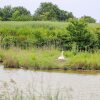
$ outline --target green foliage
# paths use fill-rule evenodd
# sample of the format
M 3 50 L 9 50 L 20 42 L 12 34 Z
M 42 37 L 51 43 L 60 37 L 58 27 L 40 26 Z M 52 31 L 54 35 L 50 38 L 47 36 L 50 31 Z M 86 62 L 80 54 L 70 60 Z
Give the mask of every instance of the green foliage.
M 70 35 L 71 35 L 72 43 L 76 43 L 76 47 L 77 46 L 79 50 L 83 50 L 90 49 L 96 47 L 96 44 L 95 43 L 97 42 L 97 38 L 95 38 L 94 34 L 91 33 L 88 29 L 88 25 L 84 20 L 80 19 L 81 20 L 76 19 L 72 19 L 67 27 L 67 29 Z
M 83 16 L 79 19 L 83 19 L 85 22 L 90 23 L 96 23 L 96 20 L 90 16 Z
M 100 52 L 99 51 L 94 53 L 85 52 L 81 52 L 74 56 L 69 59 L 71 59 L 67 64 L 67 66 L 70 68 L 68 69 L 75 70 L 100 70 L 100 66 L 99 59 L 100 61 L 99 55 L 100 57 Z
M 12 48 L 7 50 L 1 49 L 0 50 L 0 57 L 2 57 L 3 65 L 4 63 L 5 67 L 14 68 L 22 68 L 22 67 L 26 69 L 26 68 L 29 69 L 33 69 L 50 70 L 54 69 L 71 70 L 100 70 L 100 53 L 99 49 L 98 51 L 93 53 L 85 52 L 77 52 L 75 55 L 75 52 L 71 51 L 66 51 L 64 52 L 65 60 L 64 62 L 57 60 L 57 59 L 59 56 L 61 52 L 57 49 L 52 48 L 50 49 L 46 48 L 42 49 L 32 48 L 33 49 L 24 50 L 17 48 Z
M 26 9 L 22 7 L 14 7 L 12 12 L 13 12 L 11 20 L 16 21 L 27 21 L 32 20 L 32 17 L 29 11 Z
M 65 11 L 60 9 L 57 5 L 53 4 L 50 2 L 44 2 L 40 4 L 40 5 L 35 12 L 33 16 L 30 12 L 31 11 L 29 11 L 25 8 L 21 6 L 16 7 L 6 6 L 4 8 L 0 8 L 0 20 L 5 21 L 38 21 L 36 20 L 41 21 L 69 21 L 71 19 L 75 18 L 75 17 L 72 12 Z M 85 22 L 92 23 L 96 23 L 96 20 L 90 16 L 84 16 L 79 19 L 83 19 Z
M 0 8 L 0 20 L 7 21 L 13 20 L 16 21 L 29 21 L 33 19 L 30 13 L 26 8 L 22 7 L 16 7 L 12 8 L 11 6 L 5 6 L 4 8 Z
M 42 48 L 46 47 L 47 48 L 51 48 L 52 46 L 56 48 L 59 48 L 60 50 L 64 49 L 65 50 L 72 50 L 75 52 L 77 52 L 79 50 L 84 50 L 88 51 L 95 50 L 99 48 L 100 48 L 100 40 L 99 31 L 100 25 L 98 24 L 88 24 L 86 23 L 82 20 L 73 20 L 69 22 L 52 22 L 42 21 L 38 21 L 22 22 L 24 21 L 18 22 L 0 22 L 0 47 L 4 48 L 17 47 L 21 48 L 26 49 L 33 47 Z M 67 30 L 66 28 L 67 26 Z
M 98 40 L 98 47 L 100 50 L 100 28 L 96 28 L 96 31 L 95 32 L 97 36 Z
M 0 21 L 3 20 L 3 11 L 0 7 Z
M 63 68 L 65 64 L 66 63 L 60 63 L 60 62 L 56 60 L 60 53 L 57 49 L 52 49 L 54 48 L 50 49 L 45 49 L 47 48 L 43 49 L 38 49 L 34 48 L 27 50 L 23 50 L 16 48 L 12 48 L 7 50 L 1 49 L 1 52 L 4 58 L 3 61 L 3 65 L 4 63 L 5 67 L 13 68 L 11 67 L 16 68 L 17 68 L 21 67 L 31 69 L 42 69 L 40 70 L 45 69 L 53 69 L 60 68 L 64 69 Z
M 13 13 L 17 11 L 19 11 L 19 15 L 30 15 L 30 12 L 25 8 L 20 6 L 18 7 L 14 7 L 12 11 Z
M 12 14 L 12 10 L 11 6 L 5 6 L 2 10 L 2 14 L 3 12 L 2 16 L 1 15 L 0 18 L 1 16 L 2 18 L 2 20 L 7 21 L 11 18 Z
M 53 47 L 51 46 L 58 47 L 62 47 L 66 41 L 66 40 L 63 39 L 65 37 L 63 36 L 69 37 L 66 32 L 66 28 L 62 26 L 62 25 L 66 26 L 67 24 L 68 23 L 52 22 L 1 22 L 0 27 L 0 36 L 1 42 L 0 40 L 1 45 L 0 46 L 4 48 L 7 48 L 15 46 L 18 47 L 22 48 L 37 47 L 45 47 L 43 46 L 49 47 Z M 62 39 L 65 41 L 61 42 L 63 40 Z M 63 34 L 64 32 L 65 34 L 65 35 Z
M 24 15 L 20 16 L 12 16 L 11 20 L 14 21 L 31 21 L 32 20 L 32 16 L 27 15 Z
M 48 20 L 57 21 L 55 20 L 61 21 L 65 21 L 66 19 L 73 18 L 74 17 L 72 13 L 62 10 L 59 9 L 57 5 L 55 5 L 50 2 L 43 2 L 45 3 L 41 3 L 40 7 L 37 9 L 34 15 L 34 20 Z

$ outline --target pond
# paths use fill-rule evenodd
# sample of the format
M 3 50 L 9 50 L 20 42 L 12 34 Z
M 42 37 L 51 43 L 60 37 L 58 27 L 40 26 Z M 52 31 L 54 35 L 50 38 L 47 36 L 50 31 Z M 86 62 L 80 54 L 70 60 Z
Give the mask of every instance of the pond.
M 98 72 L 88 72 L 84 73 L 80 72 L 59 72 L 61 71 L 55 72 L 37 71 L 18 69 L 4 69 L 2 65 L 1 64 L 0 71 L 0 100 L 38 100 L 100 100 L 100 73 Z M 22 99 L 17 99 L 20 98 Z

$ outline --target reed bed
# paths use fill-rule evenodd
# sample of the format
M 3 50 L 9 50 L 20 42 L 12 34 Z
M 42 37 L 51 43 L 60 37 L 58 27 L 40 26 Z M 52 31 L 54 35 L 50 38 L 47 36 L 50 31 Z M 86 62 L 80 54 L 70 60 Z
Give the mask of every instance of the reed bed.
M 55 69 L 70 70 L 100 70 L 100 51 L 97 51 L 93 53 L 85 52 L 78 52 L 76 53 L 72 51 L 64 51 L 64 54 L 65 60 L 63 61 L 58 60 L 59 55 L 60 57 L 61 51 L 59 49 L 55 49 L 53 48 L 49 49 L 43 48 L 45 49 L 41 48 L 43 49 L 37 48 L 33 48 L 25 50 L 17 48 L 12 48 L 7 50 L 3 49 L 0 49 L 0 59 L 2 63 L 3 61 L 4 66 L 7 68 L 20 68 L 42 70 L 51 70 Z

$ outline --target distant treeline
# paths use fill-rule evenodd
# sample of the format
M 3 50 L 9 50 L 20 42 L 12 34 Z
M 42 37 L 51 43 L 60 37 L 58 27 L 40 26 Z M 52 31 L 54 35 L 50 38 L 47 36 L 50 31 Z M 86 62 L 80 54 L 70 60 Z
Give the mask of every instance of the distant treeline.
M 50 2 L 43 2 L 45 3 L 41 3 L 39 9 L 38 7 L 34 14 L 33 16 L 30 12 L 31 11 L 29 11 L 25 8 L 20 6 L 18 7 L 5 6 L 4 8 L 0 8 L 0 20 L 3 21 L 38 21 L 36 20 L 41 21 L 69 21 L 71 19 L 75 18 L 75 17 L 72 12 L 65 11 L 60 9 L 57 5 L 55 5 Z M 81 19 L 83 19 L 87 22 L 91 23 L 95 23 L 96 21 L 95 19 L 90 16 L 82 16 Z

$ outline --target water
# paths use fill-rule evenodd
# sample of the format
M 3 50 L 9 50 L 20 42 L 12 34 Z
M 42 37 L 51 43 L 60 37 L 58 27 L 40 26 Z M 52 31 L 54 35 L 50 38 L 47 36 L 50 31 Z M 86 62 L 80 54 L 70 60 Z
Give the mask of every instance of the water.
M 53 99 L 56 100 L 55 97 L 59 97 L 58 98 L 57 100 L 100 100 L 100 73 L 91 74 L 87 72 L 88 73 L 82 73 L 84 74 L 78 73 L 73 73 L 65 72 L 67 73 L 57 72 L 50 72 L 34 71 L 19 69 L 4 69 L 2 65 L 0 68 L 0 96 L 4 99 L 0 99 L 1 100 L 8 100 L 4 98 L 6 97 L 4 96 L 10 96 L 10 98 L 14 95 L 20 95 L 21 93 L 24 94 L 25 98 L 29 97 L 30 95 L 34 96 L 33 95 L 37 97 L 41 97 L 41 99 L 36 99 L 39 100 L 44 100 L 45 97 L 52 96 Z M 32 99 L 25 99 L 28 100 L 34 100 Z M 10 99 L 12 100 L 14 100 L 15 99 Z M 45 100 L 47 100 L 46 98 Z M 51 100 L 50 98 L 49 100 Z M 20 91 L 22 92 L 19 92 Z

